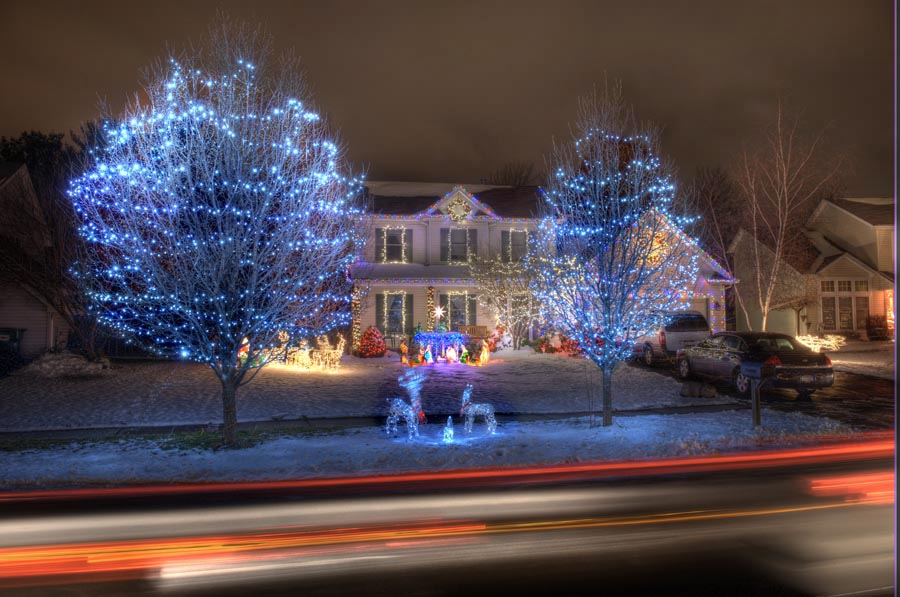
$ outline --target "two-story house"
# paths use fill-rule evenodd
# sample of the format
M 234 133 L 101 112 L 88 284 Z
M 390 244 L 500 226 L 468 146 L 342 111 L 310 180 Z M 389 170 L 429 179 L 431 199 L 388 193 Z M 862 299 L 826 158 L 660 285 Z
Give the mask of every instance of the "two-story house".
M 360 331 L 374 325 L 389 338 L 410 337 L 418 324 L 428 331 L 435 327 L 435 307 L 442 307 L 442 324 L 451 331 L 470 326 L 483 326 L 491 331 L 497 323 L 497 315 L 483 308 L 477 300 L 478 288 L 470 276 L 468 262 L 473 259 L 520 260 L 528 250 L 530 238 L 537 227 L 538 188 L 482 185 L 455 186 L 439 183 L 404 183 L 370 182 L 367 186 L 370 211 L 366 224 L 368 238 L 359 263 L 353 268 L 352 275 L 356 289 L 353 312 L 354 346 L 358 342 Z M 724 292 L 732 277 L 697 247 L 703 264 L 694 288 L 686 289 L 691 295 L 691 307 L 705 314 L 716 329 L 724 329 Z
M 814 288 L 809 292 L 806 306 L 797 315 L 790 308 L 770 311 L 766 330 L 790 334 L 827 333 L 858 334 L 865 338 L 867 319 L 873 315 L 885 316 L 890 331 L 894 328 L 894 271 L 895 239 L 893 198 L 868 199 L 826 199 L 817 205 L 805 224 L 805 235 L 809 245 L 796 262 L 784 264 L 787 272 L 810 277 Z M 747 303 L 747 317 L 738 309 L 738 329 L 759 329 L 761 314 L 755 300 Z M 735 276 L 749 284 L 753 277 L 753 262 L 735 258 Z M 729 247 L 729 252 L 738 255 L 740 245 L 750 241 L 750 236 L 742 230 Z M 763 246 L 764 253 L 771 253 Z
M 809 309 L 808 317 L 815 324 L 813 329 L 823 332 L 858 332 L 865 335 L 867 318 L 871 315 L 885 316 L 891 331 L 894 326 L 895 247 L 894 198 L 881 199 L 840 199 L 822 200 L 807 222 L 808 238 L 820 255 L 811 267 L 818 280 L 819 301 Z

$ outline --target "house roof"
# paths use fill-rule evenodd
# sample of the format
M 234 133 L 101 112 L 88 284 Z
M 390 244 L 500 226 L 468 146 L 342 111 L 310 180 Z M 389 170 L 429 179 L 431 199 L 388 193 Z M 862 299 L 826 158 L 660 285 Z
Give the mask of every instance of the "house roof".
M 4 161 L 0 161 L 0 187 L 21 168 L 25 164 L 22 162 Z
M 894 224 L 894 202 L 884 203 L 872 203 L 871 200 L 837 199 L 829 199 L 828 201 L 840 208 L 874 226 Z
M 413 183 L 373 182 L 366 185 L 372 212 L 377 214 L 409 216 L 426 211 L 444 196 L 455 185 L 440 183 Z M 538 187 L 530 186 L 465 185 L 466 191 L 472 194 L 481 202 L 485 204 L 499 217 L 514 218 L 533 218 L 537 212 L 539 203 Z

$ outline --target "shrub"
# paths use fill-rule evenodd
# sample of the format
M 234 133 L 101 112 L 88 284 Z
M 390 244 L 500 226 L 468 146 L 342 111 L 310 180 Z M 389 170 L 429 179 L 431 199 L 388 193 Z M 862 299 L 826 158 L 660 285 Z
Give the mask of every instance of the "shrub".
M 17 353 L 10 351 L 0 350 L 0 377 L 4 376 L 23 365 L 23 361 Z
M 871 315 L 867 317 L 866 324 L 867 335 L 870 340 L 885 340 L 889 339 L 889 336 L 886 317 L 881 315 Z
M 380 331 L 374 326 L 370 326 L 364 332 L 361 338 L 358 350 L 358 356 L 365 358 L 383 357 L 386 353 L 387 347 Z

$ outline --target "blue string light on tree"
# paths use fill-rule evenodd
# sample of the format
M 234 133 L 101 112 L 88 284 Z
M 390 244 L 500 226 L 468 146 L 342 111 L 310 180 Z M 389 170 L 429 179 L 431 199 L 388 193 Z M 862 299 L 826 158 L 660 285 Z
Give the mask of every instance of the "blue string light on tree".
M 701 252 L 681 230 L 691 219 L 674 215 L 670 210 L 675 191 L 671 167 L 657 155 L 658 135 L 656 129 L 638 124 L 630 109 L 623 103 L 619 86 L 614 85 L 582 100 L 571 143 L 556 146 L 552 161 L 553 173 L 543 194 L 543 215 L 526 262 L 533 290 L 539 301 L 543 320 L 573 339 L 602 372 L 603 425 L 612 425 L 611 377 L 617 365 L 630 356 L 633 341 L 661 324 L 667 312 L 685 307 L 696 282 Z
M 191 55 L 172 59 L 152 69 L 143 96 L 137 96 L 117 119 L 104 122 L 104 141 L 92 151 L 85 173 L 70 182 L 70 195 L 90 251 L 75 268 L 104 326 L 156 353 L 182 356 L 210 366 L 222 384 L 225 441 L 233 445 L 236 420 L 236 390 L 266 364 L 282 330 L 294 341 L 317 336 L 348 322 L 351 284 L 345 273 L 354 262 L 361 238 L 352 218 L 362 213 L 357 203 L 361 181 L 346 173 L 343 153 L 322 118 L 312 109 L 295 62 L 268 64 L 270 40 L 265 34 L 227 23 L 213 29 L 207 42 Z

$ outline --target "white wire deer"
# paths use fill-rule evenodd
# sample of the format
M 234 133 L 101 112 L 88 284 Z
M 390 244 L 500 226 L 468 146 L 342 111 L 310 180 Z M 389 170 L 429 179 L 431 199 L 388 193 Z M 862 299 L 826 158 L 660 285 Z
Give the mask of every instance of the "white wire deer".
M 418 416 L 413 407 L 400 398 L 396 397 L 392 399 L 387 399 L 390 405 L 385 428 L 386 434 L 390 437 L 396 437 L 398 432 L 398 423 L 401 418 L 404 420 L 407 428 L 408 439 L 410 440 L 414 437 L 419 437 L 418 424 Z
M 419 436 L 418 428 L 420 421 L 424 421 L 425 417 L 421 404 L 421 387 L 426 376 L 419 370 L 408 369 L 398 379 L 400 386 L 404 388 L 410 396 L 410 404 L 398 397 L 391 399 L 387 399 L 389 403 L 389 411 L 385 428 L 386 435 L 396 437 L 397 433 L 397 425 L 400 419 L 403 419 L 407 427 L 408 439 Z
M 471 395 L 473 388 L 472 384 L 467 384 L 462 396 L 462 404 L 460 412 L 460 416 L 465 416 L 465 423 L 464 427 L 467 434 L 472 432 L 476 415 L 481 415 L 487 426 L 487 433 L 492 434 L 496 432 L 497 425 L 494 408 L 490 403 L 471 403 Z

